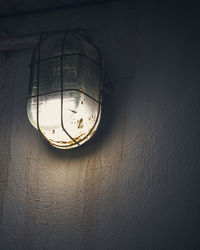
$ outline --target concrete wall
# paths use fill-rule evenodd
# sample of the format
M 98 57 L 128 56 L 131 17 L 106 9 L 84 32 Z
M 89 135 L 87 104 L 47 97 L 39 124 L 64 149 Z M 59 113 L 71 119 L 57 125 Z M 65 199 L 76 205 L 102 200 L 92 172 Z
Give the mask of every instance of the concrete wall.
M 88 143 L 79 148 L 69 151 L 61 151 L 48 146 L 38 133 L 29 123 L 26 114 L 26 97 L 28 93 L 29 65 L 32 49 L 8 52 L 0 56 L 0 204 L 0 250 L 160 250 L 191 250 L 200 248 L 200 160 L 199 156 L 200 116 L 200 86 L 200 51 L 199 47 L 200 41 L 199 31 L 200 19 L 197 5 L 166 1 L 161 3 L 157 1 L 121 1 L 121 2 L 45 14 L 25 16 L 1 20 L 2 31 L 14 34 L 19 34 L 76 27 L 86 28 L 92 39 L 100 48 L 104 57 L 106 79 L 118 79 L 118 83 L 112 93 L 103 96 L 103 113 L 101 125 L 95 137 Z

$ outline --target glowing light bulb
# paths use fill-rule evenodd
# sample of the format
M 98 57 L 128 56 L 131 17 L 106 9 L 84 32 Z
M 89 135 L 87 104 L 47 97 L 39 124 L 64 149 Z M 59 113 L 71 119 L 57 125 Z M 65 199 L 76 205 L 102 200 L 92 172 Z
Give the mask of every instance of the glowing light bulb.
M 32 57 L 29 96 L 27 99 L 27 114 L 30 121 L 33 126 L 38 129 L 49 143 L 55 147 L 63 149 L 67 149 L 76 147 L 84 143 L 90 139 L 97 129 L 101 115 L 101 62 L 99 52 L 95 46 L 84 39 L 81 35 L 74 31 L 70 31 L 63 37 L 63 33 L 46 36 L 44 40 L 39 46 L 37 46 Z
M 64 91 L 63 96 L 63 122 L 64 128 L 79 144 L 80 145 L 90 139 L 95 132 L 98 126 L 100 119 L 100 113 L 98 116 L 98 103 L 89 97 L 80 92 L 70 91 Z M 78 146 L 65 132 L 62 127 L 61 122 L 61 103 L 60 92 L 40 96 L 39 101 L 39 116 L 40 130 L 53 146 L 63 149 L 68 148 L 72 148 Z M 37 97 L 28 99 L 28 117 L 32 125 L 37 129 Z M 99 117 L 96 122 L 97 116 Z

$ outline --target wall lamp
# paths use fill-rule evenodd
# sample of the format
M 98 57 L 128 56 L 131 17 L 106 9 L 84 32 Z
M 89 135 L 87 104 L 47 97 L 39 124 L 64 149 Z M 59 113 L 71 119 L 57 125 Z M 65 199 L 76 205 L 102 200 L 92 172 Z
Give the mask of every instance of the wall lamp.
M 102 87 L 102 79 L 103 75 L 101 54 L 97 46 L 87 39 L 86 33 L 79 29 L 70 29 L 63 32 L 56 32 L 42 33 L 33 53 L 31 61 L 31 67 L 29 91 L 29 95 L 27 98 L 27 114 L 30 122 L 52 146 L 62 149 L 69 149 L 77 147 L 81 145 L 90 139 L 96 131 L 100 121 L 101 113 Z

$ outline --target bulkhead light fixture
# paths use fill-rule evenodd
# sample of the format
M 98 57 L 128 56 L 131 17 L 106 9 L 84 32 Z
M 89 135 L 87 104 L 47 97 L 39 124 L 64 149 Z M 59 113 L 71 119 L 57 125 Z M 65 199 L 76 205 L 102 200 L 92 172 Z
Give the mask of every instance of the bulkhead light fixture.
M 44 33 L 41 34 L 39 43 L 36 46 L 32 55 L 29 92 L 27 99 L 27 114 L 30 122 L 52 146 L 62 149 L 69 149 L 74 148 L 84 143 L 90 139 L 97 129 L 101 115 L 101 110 L 102 70 L 102 61 L 99 49 L 84 36 L 80 29 L 72 29 L 64 32 Z

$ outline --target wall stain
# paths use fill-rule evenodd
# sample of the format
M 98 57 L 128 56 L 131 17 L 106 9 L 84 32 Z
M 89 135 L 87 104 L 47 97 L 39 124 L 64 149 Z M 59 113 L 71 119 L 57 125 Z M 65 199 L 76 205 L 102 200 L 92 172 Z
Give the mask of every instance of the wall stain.
M 101 171 L 100 152 L 97 152 L 95 156 L 96 157 L 91 156 L 89 157 L 85 172 L 85 177 L 83 189 L 83 201 L 84 205 L 81 225 L 82 223 L 82 236 L 81 249 L 95 249 L 96 240 L 95 237 L 95 230 L 97 221 L 96 220 L 96 216 L 98 209 L 98 202 L 101 183 Z
M 0 68 L 1 73 L 0 86 L 0 123 L 0 138 L 1 142 L 0 147 L 0 165 L 1 169 L 0 174 L 0 230 L 2 225 L 3 215 L 3 210 L 5 195 L 7 188 L 8 182 L 9 168 L 11 160 L 11 152 L 10 154 L 11 146 L 11 137 L 12 129 L 13 111 L 14 100 L 15 86 L 15 82 L 17 70 L 17 65 L 12 63 L 11 58 L 7 58 L 7 60 L 4 67 Z M 10 73 L 10 69 L 15 68 L 14 75 Z
M 39 190 L 39 185 L 40 167 L 39 169 L 40 163 L 40 158 L 34 159 L 32 155 L 31 151 L 29 157 L 27 157 L 27 165 L 25 174 L 26 192 L 26 210 L 25 219 L 24 236 L 23 249 L 30 250 L 28 249 L 33 249 L 34 244 L 33 231 L 34 228 L 38 209 L 38 205 L 40 201 Z M 31 165 L 35 162 L 37 162 L 37 164 Z
M 48 244 L 54 227 L 52 223 L 53 214 L 56 210 L 55 205 L 54 180 L 55 182 L 55 169 L 49 169 L 48 166 L 44 160 L 45 158 L 35 157 L 35 153 L 31 153 L 29 157 L 27 157 L 27 166 L 25 175 L 26 189 L 26 208 L 25 221 L 24 236 L 23 249 L 30 250 L 36 247 L 43 250 L 48 249 Z M 42 196 L 42 192 L 41 189 L 45 186 L 45 192 L 51 188 L 52 192 L 48 191 L 48 197 Z M 38 225 L 43 232 L 38 237 L 37 229 Z M 45 176 L 45 180 L 42 178 Z

